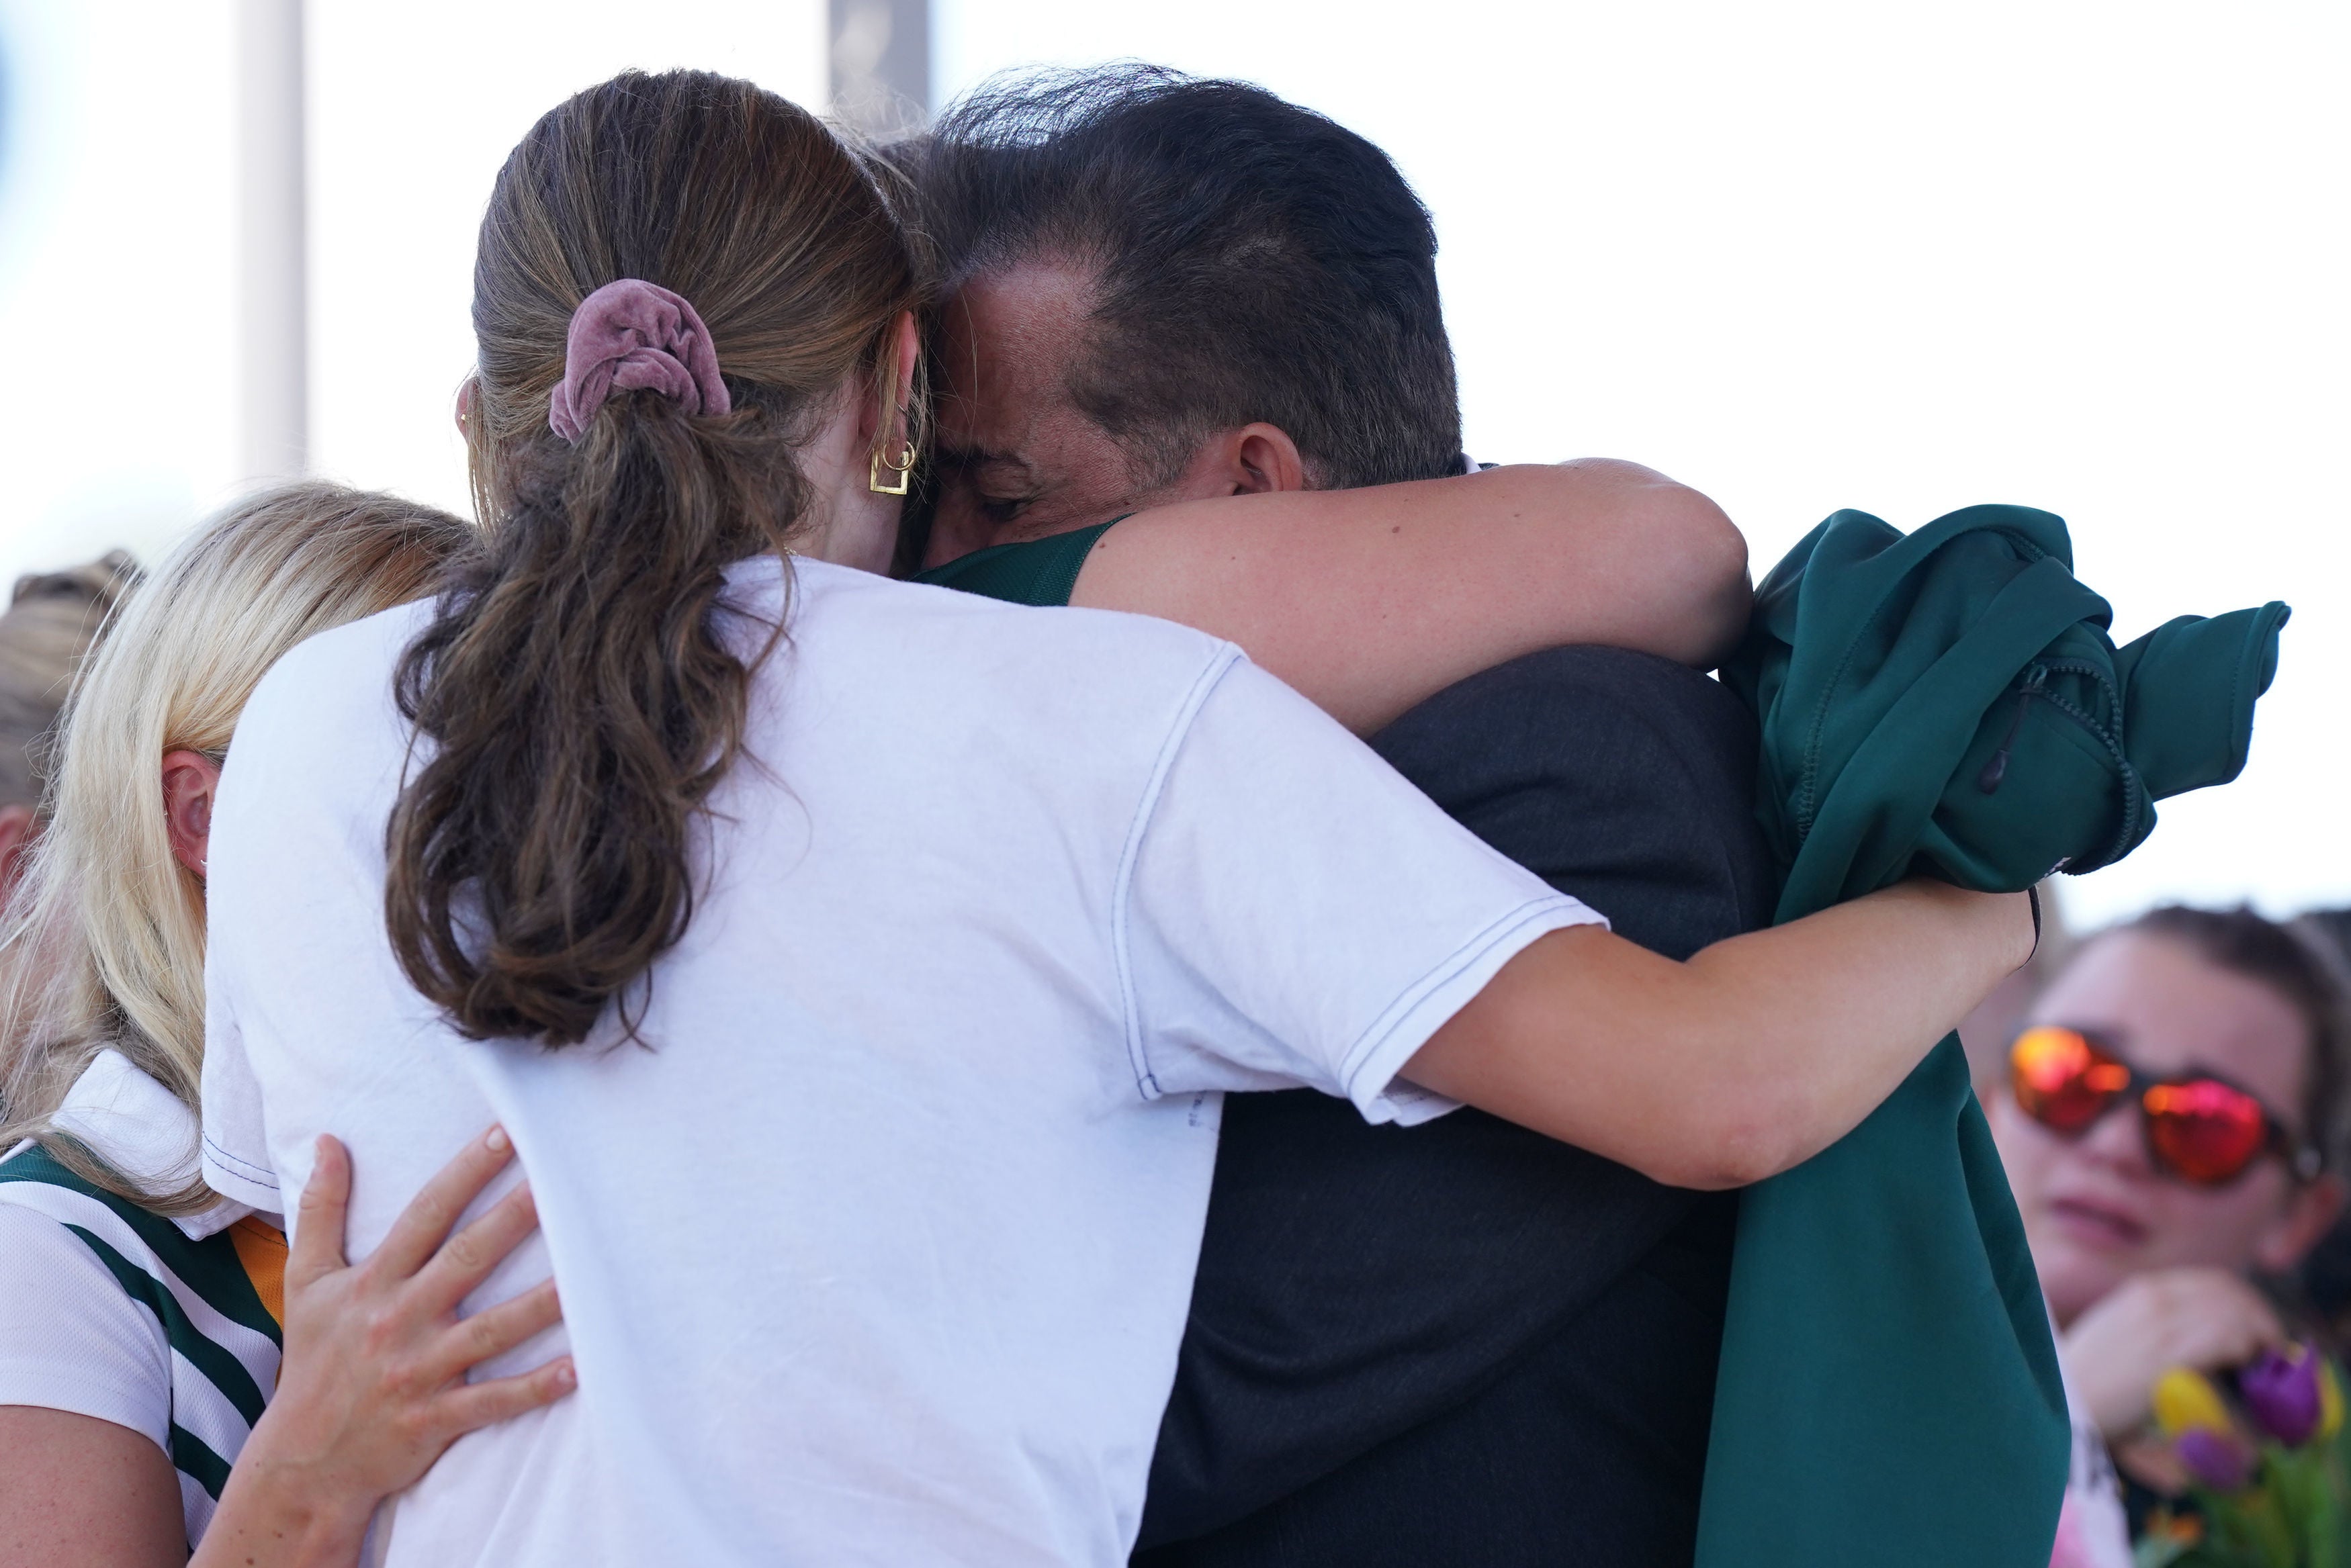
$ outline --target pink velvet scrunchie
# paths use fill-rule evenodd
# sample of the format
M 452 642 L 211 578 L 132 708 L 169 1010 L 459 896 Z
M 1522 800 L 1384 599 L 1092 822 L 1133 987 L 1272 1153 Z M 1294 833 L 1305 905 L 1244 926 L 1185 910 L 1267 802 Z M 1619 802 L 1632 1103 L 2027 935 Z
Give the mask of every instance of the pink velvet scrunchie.
M 576 309 L 568 327 L 565 375 L 550 397 L 549 425 L 559 437 L 576 444 L 599 408 L 617 390 L 650 389 L 676 400 L 688 414 L 725 415 L 732 407 L 708 330 L 691 304 L 676 293 L 642 279 L 621 279 L 593 291 Z

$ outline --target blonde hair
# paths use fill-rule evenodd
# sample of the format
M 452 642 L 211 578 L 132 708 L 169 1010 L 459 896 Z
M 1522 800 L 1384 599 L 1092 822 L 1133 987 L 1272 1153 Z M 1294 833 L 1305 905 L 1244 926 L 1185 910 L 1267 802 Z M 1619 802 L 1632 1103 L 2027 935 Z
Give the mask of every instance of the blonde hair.
M 213 1199 L 199 1179 L 175 1193 L 141 1192 L 49 1122 L 72 1084 L 99 1050 L 115 1048 L 193 1108 L 197 1106 L 204 1042 L 204 900 L 202 878 L 178 863 L 170 843 L 161 785 L 161 759 L 182 748 L 222 760 L 246 700 L 274 662 L 309 636 L 423 597 L 438 587 L 443 569 L 475 538 L 472 526 L 428 506 L 328 484 L 306 482 L 264 493 L 210 522 L 180 545 L 123 605 L 66 711 L 49 825 L 1 936 L 0 1150 L 33 1137 L 83 1178 L 162 1214 L 204 1209 Z
M 0 615 L 0 806 L 42 805 L 47 789 L 49 739 L 78 670 L 120 597 L 138 579 L 138 568 L 130 555 L 117 549 L 93 562 L 58 571 L 23 576 L 16 583 L 8 609 Z

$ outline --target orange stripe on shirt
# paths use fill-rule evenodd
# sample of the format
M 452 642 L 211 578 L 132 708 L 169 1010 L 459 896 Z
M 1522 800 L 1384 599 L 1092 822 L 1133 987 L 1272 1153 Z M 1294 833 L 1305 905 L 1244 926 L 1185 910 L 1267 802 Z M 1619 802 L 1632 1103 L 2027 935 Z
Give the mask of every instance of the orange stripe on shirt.
M 253 1216 L 245 1217 L 230 1228 L 229 1234 L 238 1257 L 260 1301 L 282 1331 L 285 1319 L 285 1275 L 289 1250 L 283 1232 Z

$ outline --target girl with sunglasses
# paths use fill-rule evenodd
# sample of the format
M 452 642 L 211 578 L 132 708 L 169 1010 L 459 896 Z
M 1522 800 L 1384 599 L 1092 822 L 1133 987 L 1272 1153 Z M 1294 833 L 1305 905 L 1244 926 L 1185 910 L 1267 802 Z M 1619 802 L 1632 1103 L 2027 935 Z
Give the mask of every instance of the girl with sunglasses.
M 2242 909 L 2221 912 L 2168 907 L 2095 940 L 2080 951 L 2043 994 L 2011 1049 L 2009 1093 L 1995 1097 L 1991 1121 L 2081 1402 L 2129 1469 L 2131 1438 L 2144 1427 L 2156 1378 L 2174 1365 L 2210 1370 L 2240 1365 L 2286 1332 L 2253 1277 L 2289 1272 L 2326 1231 L 2344 1205 L 2339 1162 L 2346 1110 L 2345 999 L 2340 963 L 2322 940 Z

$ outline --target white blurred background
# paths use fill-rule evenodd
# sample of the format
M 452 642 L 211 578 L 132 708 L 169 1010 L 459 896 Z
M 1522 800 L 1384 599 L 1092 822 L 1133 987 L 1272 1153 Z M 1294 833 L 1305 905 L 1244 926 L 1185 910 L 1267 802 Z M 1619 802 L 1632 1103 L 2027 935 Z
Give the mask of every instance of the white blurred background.
M 2351 507 L 2340 477 L 2351 421 L 2351 7 L 2335 4 L 1669 4 L 1040 0 L 932 0 L 926 57 L 932 103 L 1004 67 L 1134 57 L 1260 82 L 1385 146 L 1435 213 L 1472 452 L 1489 461 L 1604 453 L 1644 460 L 1713 493 L 1747 529 L 1759 573 L 1830 510 L 1856 505 L 1907 528 L 1975 501 L 2028 502 L 2070 520 L 2082 576 L 2112 598 L 2124 639 L 2170 617 L 2285 597 L 2297 610 L 2242 781 L 2164 805 L 2162 830 L 2125 865 L 2068 885 L 2070 918 L 2092 924 L 2162 899 L 2252 900 L 2272 912 L 2351 900 L 2351 834 L 2338 812 L 2351 755 L 2337 675 L 2351 666 Z M 0 0 L 0 340 L 14 348 L 0 402 L 10 460 L 0 501 L 0 577 L 126 545 L 150 555 L 253 472 L 239 415 L 237 0 Z M 472 355 L 465 314 L 474 223 L 503 154 L 539 111 L 622 66 L 701 65 L 750 76 L 807 103 L 826 97 L 840 0 L 624 5 L 601 0 L 312 0 L 306 26 L 308 464 L 319 473 L 465 506 L 450 400 Z

